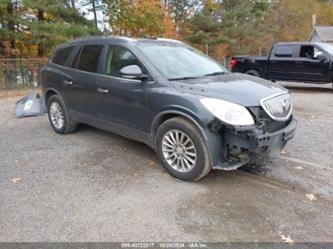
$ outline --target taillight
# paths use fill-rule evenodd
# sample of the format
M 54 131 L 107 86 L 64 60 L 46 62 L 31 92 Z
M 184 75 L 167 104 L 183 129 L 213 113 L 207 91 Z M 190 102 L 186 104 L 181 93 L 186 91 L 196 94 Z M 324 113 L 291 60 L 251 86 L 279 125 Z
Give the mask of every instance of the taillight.
M 233 58 L 230 63 L 230 69 L 234 69 L 236 66 L 238 62 L 237 59 Z

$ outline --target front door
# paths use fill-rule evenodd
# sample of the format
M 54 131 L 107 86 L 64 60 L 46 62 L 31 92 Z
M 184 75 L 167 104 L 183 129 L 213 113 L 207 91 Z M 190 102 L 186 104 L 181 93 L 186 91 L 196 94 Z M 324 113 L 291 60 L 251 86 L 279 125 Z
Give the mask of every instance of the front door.
M 329 68 L 329 60 L 322 60 L 318 58 L 317 59 L 318 55 L 324 54 L 324 52 L 315 46 L 311 45 L 304 45 L 300 47 L 299 56 L 294 60 L 298 63 L 294 66 L 298 76 L 298 80 L 308 81 L 325 82 L 328 80 Z
M 149 79 L 145 82 L 133 79 L 127 79 L 121 76 L 120 71 L 123 67 L 131 65 L 138 65 L 144 73 L 148 73 L 135 55 L 128 49 L 124 47 L 115 45 L 109 45 L 106 49 L 105 61 L 103 69 L 103 75 L 99 76 L 97 84 L 99 89 L 99 94 L 98 98 L 99 104 L 99 118 L 135 130 L 143 132 L 149 132 L 149 127 L 147 123 L 149 113 L 146 104 L 146 94 L 147 90 L 150 86 Z

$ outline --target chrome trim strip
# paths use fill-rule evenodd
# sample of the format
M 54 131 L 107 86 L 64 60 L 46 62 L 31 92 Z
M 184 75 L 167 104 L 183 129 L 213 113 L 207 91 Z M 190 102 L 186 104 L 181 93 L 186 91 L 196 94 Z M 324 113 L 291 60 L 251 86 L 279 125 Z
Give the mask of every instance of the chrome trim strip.
M 269 116 L 271 118 L 276 121 L 287 121 L 290 117 L 292 113 L 293 109 L 293 104 L 291 101 L 291 107 L 289 112 L 287 116 L 283 118 L 274 117 L 267 109 L 264 104 L 265 101 L 269 100 L 282 95 L 289 94 L 291 93 L 288 91 L 282 91 L 284 92 L 277 93 L 264 98 L 260 100 L 260 104 L 261 106 Z

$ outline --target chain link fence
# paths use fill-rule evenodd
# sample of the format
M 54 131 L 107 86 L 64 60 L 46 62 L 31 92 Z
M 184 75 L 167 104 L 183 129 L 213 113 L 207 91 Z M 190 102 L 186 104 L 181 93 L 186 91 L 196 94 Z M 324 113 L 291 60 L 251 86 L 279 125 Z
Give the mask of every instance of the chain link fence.
M 29 59 L 0 59 L 0 89 L 14 89 L 27 88 L 40 87 L 40 72 L 43 65 L 47 62 L 47 58 L 31 58 Z

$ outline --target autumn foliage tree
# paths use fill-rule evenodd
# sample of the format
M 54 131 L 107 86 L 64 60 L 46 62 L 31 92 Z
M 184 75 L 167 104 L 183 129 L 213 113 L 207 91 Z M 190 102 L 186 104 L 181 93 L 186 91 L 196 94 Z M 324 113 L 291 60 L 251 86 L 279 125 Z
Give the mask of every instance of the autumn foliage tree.
M 130 36 L 137 37 L 147 37 L 158 36 L 163 33 L 163 29 L 164 11 L 161 1 L 157 0 L 120 0 L 116 1 L 111 1 L 110 3 L 109 14 L 111 18 L 112 33 L 114 34 Z
M 333 5 L 331 1 L 301 0 L 279 0 L 270 8 L 263 19 L 259 21 L 256 30 L 261 35 L 257 39 L 253 41 L 254 46 L 261 48 L 268 53 L 273 43 L 281 41 L 307 41 L 312 31 L 312 17 L 315 13 L 317 17 L 317 25 L 325 25 L 329 26 L 333 25 Z
M 312 15 L 317 14 L 317 25 L 333 25 L 333 2 L 328 0 L 185 0 L 29 0 L 0 0 L 0 56 L 9 57 L 46 56 L 58 43 L 80 36 L 100 34 L 122 35 L 132 37 L 162 37 L 179 39 L 191 44 L 219 60 L 237 54 L 267 54 L 274 42 L 281 41 L 302 41 L 307 40 L 312 30 Z M 98 20 L 98 13 L 103 15 L 108 22 L 107 30 L 101 32 Z M 92 20 L 88 20 L 84 13 L 93 14 Z

